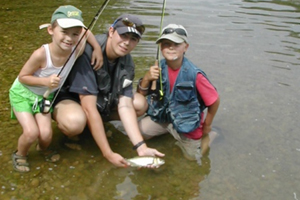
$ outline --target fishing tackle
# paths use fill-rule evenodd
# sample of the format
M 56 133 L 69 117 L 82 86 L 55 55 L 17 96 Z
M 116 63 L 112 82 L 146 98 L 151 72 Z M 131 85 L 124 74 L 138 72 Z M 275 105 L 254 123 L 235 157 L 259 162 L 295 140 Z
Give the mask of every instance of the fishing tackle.
M 164 93 L 163 95 L 162 87 L 162 83 L 161 70 L 160 73 L 160 88 L 161 89 L 157 90 L 157 83 L 156 81 L 152 81 L 151 90 L 151 101 L 156 100 L 154 101 L 162 100 Z M 160 29 L 159 33 L 161 33 L 165 9 L 166 4 L 166 0 L 164 0 L 163 3 L 161 19 L 160 25 Z M 158 45 L 157 48 L 157 53 L 156 57 L 155 66 L 159 66 L 160 54 L 160 45 Z
M 43 113 L 49 113 L 51 108 L 51 101 L 43 98 L 39 103 L 40 112 Z

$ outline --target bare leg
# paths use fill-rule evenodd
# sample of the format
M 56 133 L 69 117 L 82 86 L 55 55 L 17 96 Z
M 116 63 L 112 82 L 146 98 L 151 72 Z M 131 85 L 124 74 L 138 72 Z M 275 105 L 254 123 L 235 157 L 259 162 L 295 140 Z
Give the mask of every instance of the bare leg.
M 14 111 L 17 118 L 19 122 L 22 127 L 23 131 L 22 135 L 19 137 L 17 150 L 13 155 L 13 162 L 15 170 L 19 171 L 20 172 L 26 172 L 30 171 L 30 169 L 27 162 L 27 157 L 30 146 L 36 141 L 39 135 L 39 130 L 36 122 L 32 114 L 31 113 L 23 112 L 16 112 Z
M 19 137 L 18 144 L 18 150 L 16 154 L 18 155 L 27 156 L 30 146 L 36 141 L 39 136 L 39 129 L 33 115 L 31 113 L 23 112 L 15 112 L 15 114 L 19 122 L 22 127 L 23 131 L 22 135 Z
M 138 117 L 144 115 L 148 108 L 148 104 L 146 98 L 142 95 L 138 93 L 136 93 L 134 94 L 133 103 L 134 107 Z
M 60 155 L 54 150 L 52 150 L 48 148 L 52 140 L 52 138 L 53 134 L 51 121 L 52 121 L 50 112 L 49 114 L 47 114 L 37 113 L 35 116 L 36 121 L 38 125 L 40 133 L 39 136 L 38 141 L 38 145 L 36 146 L 36 150 L 38 151 L 45 157 L 46 161 L 51 162 L 56 162 L 60 159 Z
M 53 119 L 57 122 L 58 126 L 58 127 L 66 136 L 70 137 L 78 135 L 82 133 L 86 125 L 87 120 L 84 112 L 82 109 L 81 105 L 74 101 L 70 100 L 63 100 L 56 105 L 54 109 L 53 115 Z
M 64 145 L 71 149 L 76 150 L 81 150 L 81 146 L 78 143 L 79 138 L 75 136 L 77 136 L 82 133 L 85 127 L 86 127 L 87 119 L 85 114 L 80 104 L 72 100 L 63 100 L 58 103 L 55 107 L 53 113 L 53 118 L 57 123 L 58 127 L 67 137 L 65 141 L 64 140 Z
M 51 120 L 51 115 L 50 113 L 48 114 L 37 113 L 35 116 L 35 117 L 39 130 L 40 133 L 38 138 L 39 140 L 39 147 L 43 150 L 47 149 L 50 144 L 52 140 L 53 133 L 51 124 L 52 118 Z

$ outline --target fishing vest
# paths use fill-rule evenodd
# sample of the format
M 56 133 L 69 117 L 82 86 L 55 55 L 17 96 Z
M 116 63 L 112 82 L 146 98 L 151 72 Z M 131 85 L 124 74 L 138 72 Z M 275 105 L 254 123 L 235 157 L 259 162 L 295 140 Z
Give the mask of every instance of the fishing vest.
M 102 35 L 97 35 L 95 36 L 102 49 L 103 57 L 103 66 L 99 70 L 95 71 L 96 81 L 97 79 L 98 88 L 99 92 L 97 98 L 97 106 L 98 110 L 102 116 L 108 116 L 111 109 L 118 105 L 119 99 L 119 95 L 123 94 L 123 87 L 125 79 L 133 81 L 134 77 L 134 65 L 133 60 L 130 54 L 118 58 L 115 65 L 113 73 L 109 73 L 109 65 L 108 60 L 105 49 L 106 49 L 107 33 Z M 92 48 L 90 47 L 88 54 L 92 55 Z
M 192 63 L 188 59 L 184 58 L 182 65 L 175 82 L 173 89 L 170 94 L 170 87 L 168 75 L 168 67 L 165 59 L 160 61 L 163 90 L 164 95 L 162 99 L 157 101 L 151 100 L 151 94 L 147 98 L 149 106 L 147 113 L 151 118 L 154 121 L 162 123 L 172 123 L 175 130 L 179 133 L 189 133 L 193 131 L 200 126 L 201 118 L 201 114 L 206 107 L 202 99 L 197 91 L 196 84 L 196 78 L 198 73 L 200 73 L 207 78 L 206 74 L 202 70 L 198 68 Z M 157 80 L 157 85 L 160 85 L 160 79 Z

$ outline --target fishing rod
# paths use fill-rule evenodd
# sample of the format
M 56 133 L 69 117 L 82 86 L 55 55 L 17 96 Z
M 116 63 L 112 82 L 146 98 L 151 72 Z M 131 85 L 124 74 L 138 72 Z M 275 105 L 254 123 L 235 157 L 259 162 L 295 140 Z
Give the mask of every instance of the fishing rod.
M 152 101 L 154 99 L 160 99 L 163 97 L 162 85 L 162 82 L 161 69 L 160 72 L 160 87 L 159 94 L 156 93 L 157 81 L 152 81 L 151 90 L 153 93 L 152 92 L 151 97 Z M 163 21 L 165 11 L 166 1 L 167 0 L 163 0 L 162 15 L 161 14 L 160 29 L 159 34 L 161 34 Z M 159 65 L 160 55 L 159 57 L 160 53 L 160 46 L 158 43 L 157 49 L 157 53 L 155 63 L 155 64 L 153 65 L 161 67 Z M 159 98 L 158 97 L 159 95 Z
M 43 98 L 40 104 L 40 109 L 42 113 L 49 113 L 50 109 L 52 106 L 61 89 L 69 74 L 78 56 L 78 54 L 77 54 L 71 66 L 66 74 L 66 78 L 63 81 L 60 88 L 57 91 L 51 103 L 47 98 L 50 94 L 51 93 L 51 89 L 50 88 L 44 93 Z M 84 34 L 83 34 L 74 48 L 58 74 L 57 77 L 59 76 L 74 53 L 78 46 L 81 42 L 87 33 L 88 29 L 89 30 L 91 31 L 96 23 L 99 17 L 109 2 L 111 0 L 105 0 L 102 5 L 99 9 L 89 25 L 85 30 Z M 81 48 L 83 48 L 84 45 L 83 44 Z M 87 38 L 89 36 L 88 34 Z M 87 37 L 85 40 L 86 41 Z

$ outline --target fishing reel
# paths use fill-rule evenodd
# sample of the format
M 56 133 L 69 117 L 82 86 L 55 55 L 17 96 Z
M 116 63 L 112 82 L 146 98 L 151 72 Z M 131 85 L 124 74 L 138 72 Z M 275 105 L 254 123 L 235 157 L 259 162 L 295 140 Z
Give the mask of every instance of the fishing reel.
M 162 90 L 154 90 L 151 94 L 151 100 L 155 101 L 159 101 L 163 99 L 163 94 Z
M 42 99 L 42 100 L 39 104 L 40 112 L 46 114 L 50 112 L 51 106 L 51 101 L 46 99 Z

